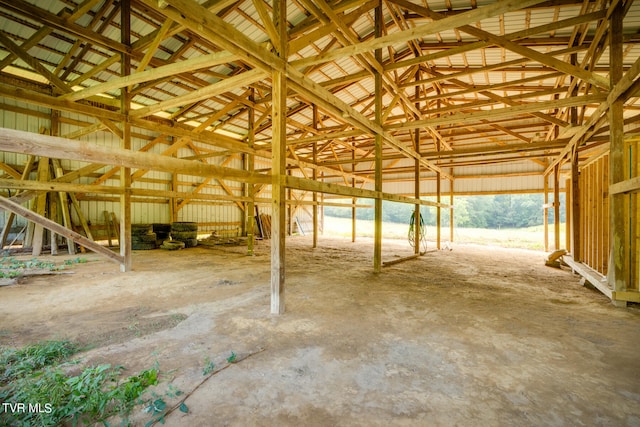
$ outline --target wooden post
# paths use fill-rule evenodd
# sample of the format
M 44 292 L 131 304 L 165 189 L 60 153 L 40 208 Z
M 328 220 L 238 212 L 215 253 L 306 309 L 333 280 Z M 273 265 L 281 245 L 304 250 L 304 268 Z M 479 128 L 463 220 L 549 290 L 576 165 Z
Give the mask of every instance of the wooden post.
M 59 197 L 63 223 L 65 227 L 71 230 L 73 226 L 69 209 L 68 200 L 68 196 L 66 192 L 58 192 L 58 197 Z M 54 174 L 55 178 L 61 178 L 64 174 L 60 161 L 57 159 L 52 159 Z M 76 254 L 75 242 L 71 238 L 67 237 L 66 239 L 67 241 L 68 253 L 72 255 Z
M 251 183 L 247 183 L 248 196 L 250 200 L 246 205 L 245 211 L 246 221 L 247 251 L 247 255 L 254 255 L 254 251 L 255 237 L 254 233 L 255 227 L 254 219 L 255 211 L 255 186 Z M 255 97 L 255 91 L 252 87 L 249 99 L 251 106 L 247 109 L 248 115 L 248 131 L 247 142 L 249 148 L 253 148 L 255 139 L 255 111 L 254 107 Z M 246 168 L 248 172 L 253 173 L 255 166 L 255 156 L 249 152 L 246 156 L 247 166 Z
M 544 175 L 544 200 L 543 211 L 544 233 L 544 244 L 545 252 L 549 252 L 548 220 L 548 198 L 549 194 L 548 175 Z
M 272 179 L 271 272 L 271 314 L 283 314 L 285 310 L 284 294 L 285 290 L 285 255 L 286 209 L 285 187 L 284 183 L 286 170 L 286 95 L 287 91 L 286 76 L 284 72 L 274 69 L 272 77 Z M 287 34 L 286 21 L 286 0 L 273 0 L 273 22 L 278 34 L 279 39 L 275 42 L 276 52 L 278 56 L 286 61 Z
M 414 207 L 414 254 L 420 254 L 420 248 L 421 234 L 426 230 L 422 230 L 420 221 L 421 205 L 416 203 Z M 420 162 L 417 158 L 414 163 L 414 196 L 416 199 L 420 199 Z M 416 128 L 414 131 L 414 149 L 419 156 L 420 154 L 420 128 Z M 415 99 L 419 100 L 419 86 L 415 86 Z M 415 77 L 417 82 L 420 78 L 420 71 L 418 70 Z M 415 103 L 416 110 L 420 110 L 420 102 Z M 416 116 L 416 120 L 421 120 L 422 118 Z
M 324 236 L 325 223 L 324 200 L 325 198 L 324 193 L 320 193 L 319 215 L 319 220 L 320 234 Z M 320 172 L 320 179 L 323 184 L 324 182 L 324 172 Z
M 575 262 L 582 262 L 581 247 L 581 229 L 582 231 L 580 210 L 581 208 L 581 195 L 579 171 L 579 162 L 577 150 L 572 154 L 571 175 L 571 187 L 572 209 L 571 223 L 572 255 Z
M 312 248 L 317 248 L 318 238 L 318 193 L 314 191 L 313 194 L 313 204 L 312 208 L 313 224 L 313 241 Z M 318 128 L 318 112 L 317 107 L 314 103 L 312 108 L 313 120 L 313 128 L 317 130 Z M 313 142 L 313 161 L 314 165 L 317 165 L 317 142 Z M 318 175 L 317 168 L 312 169 L 312 176 L 314 181 L 318 181 Z
M 286 232 L 288 236 L 293 236 L 293 204 L 290 202 L 286 204 Z M 292 192 L 291 188 L 286 188 L 286 200 L 292 201 Z M 285 175 L 292 175 L 292 170 L 285 167 Z
M 170 222 L 176 222 L 178 217 L 178 201 L 174 196 L 170 200 L 170 210 L 169 214 L 170 218 Z M 177 173 L 171 173 L 171 191 L 176 192 L 178 191 L 178 186 Z M 173 156 L 177 156 L 177 153 L 173 153 L 172 157 Z
M 352 242 L 356 242 L 356 204 L 357 198 L 351 198 L 352 202 Z M 356 165 L 355 158 L 355 148 L 352 152 L 352 173 L 355 172 Z M 351 181 L 352 187 L 354 188 L 356 187 L 355 174 Z
M 374 210 L 374 254 L 373 259 L 374 269 L 374 273 L 380 273 L 382 270 L 382 197 L 376 197 Z M 375 191 L 382 192 L 382 135 L 376 132 L 375 139 Z M 375 121 L 378 126 L 382 127 L 382 75 L 377 69 L 374 71 L 375 109 Z M 378 4 L 375 9 L 375 37 L 378 38 L 382 36 L 383 15 L 382 14 L 382 5 Z M 375 59 L 381 67 L 382 65 L 382 49 L 375 49 Z
M 439 205 L 436 209 L 437 236 L 437 249 L 440 250 L 441 248 L 441 208 Z M 437 203 L 441 203 L 441 173 L 437 171 L 436 176 L 436 193 Z M 438 139 L 437 147 L 437 151 L 440 151 L 441 145 Z
M 49 199 L 49 208 L 48 208 L 50 219 L 57 223 L 59 222 L 58 215 L 58 200 L 53 193 Z M 58 245 L 57 236 L 55 232 L 51 231 L 50 233 L 50 249 L 51 255 L 58 255 Z
M 49 134 L 53 136 L 59 136 L 59 123 L 60 111 L 52 109 L 51 113 Z M 49 198 L 49 208 L 50 218 L 56 222 L 60 223 L 58 205 L 58 200 L 53 193 Z M 58 241 L 56 233 L 50 231 L 50 245 L 51 255 L 58 255 Z M 52 158 L 49 174 L 51 176 L 55 176 L 55 166 Z
M 571 153 L 571 163 L 570 192 L 568 185 L 566 191 L 571 194 L 571 208 L 569 208 L 569 201 L 566 202 L 566 215 L 567 229 L 570 233 L 571 245 L 570 243 L 571 253 L 574 261 L 581 262 L 581 214 L 580 210 L 581 208 L 579 160 L 578 143 L 573 149 Z M 579 123 L 578 107 L 570 107 L 570 122 L 572 126 L 577 126 Z M 577 53 L 571 54 L 571 65 L 577 65 Z M 577 84 L 572 94 L 572 96 L 577 96 Z M 568 214 L 571 210 L 571 216 Z
M 119 244 L 122 261 L 119 269 L 123 272 L 131 271 L 132 266 L 131 233 L 131 169 L 127 167 L 121 167 L 120 172 L 120 185 L 124 191 L 120 196 L 120 219 L 121 223 Z M 121 0 L 121 41 L 125 46 L 130 46 L 130 0 Z M 122 133 L 121 148 L 131 151 L 131 125 L 126 117 L 122 124 Z M 129 88 L 126 86 L 121 89 L 121 112 L 128 118 L 130 107 L 130 101 Z M 128 53 L 123 53 L 121 72 L 122 76 L 126 76 L 130 75 L 131 69 L 131 59 Z
M 34 227 L 32 254 L 34 256 L 41 256 L 44 236 L 44 229 L 42 225 L 37 222 Z M 45 182 L 49 180 L 49 158 L 40 156 L 38 164 L 38 181 Z M 47 192 L 42 192 L 37 196 L 35 206 L 35 212 L 40 216 L 45 217 L 47 197 Z
M 554 250 L 560 249 L 560 210 L 559 187 L 559 165 L 556 165 L 554 169 L 554 246 L 555 244 Z
M 608 274 L 609 283 L 615 292 L 622 292 L 632 287 L 629 282 L 630 271 L 629 260 L 630 243 L 628 221 L 629 215 L 628 194 L 610 194 L 610 260 Z M 609 112 L 610 138 L 610 150 L 609 185 L 624 181 L 627 177 L 628 167 L 624 161 L 624 98 L 620 97 L 610 105 Z M 610 18 L 610 82 L 612 87 L 622 79 L 623 73 L 623 16 L 624 4 L 619 3 L 615 8 Z M 618 301 L 614 300 L 613 303 L 618 306 L 626 306 L 626 301 Z
M 636 291 L 640 291 L 640 217 L 639 213 L 640 207 L 640 194 L 637 192 L 630 194 L 632 204 L 630 210 L 631 215 L 630 222 L 635 231 L 630 250 L 631 255 L 630 264 L 636 267 L 631 271 L 630 286 Z M 630 161 L 632 168 L 629 175 L 636 177 L 640 176 L 640 154 L 638 151 L 640 145 L 639 141 L 629 145 Z
M 566 248 L 567 252 L 572 253 L 571 229 L 572 207 L 571 181 L 570 178 L 565 180 L 565 238 Z
M 454 239 L 454 179 L 452 178 L 450 181 L 450 203 L 449 201 L 450 206 L 449 211 L 450 209 L 450 242 L 453 243 Z M 453 167 L 450 172 L 450 175 L 453 177 Z
M 107 236 L 108 246 L 111 247 L 113 246 L 112 241 L 112 232 L 113 228 L 112 227 L 110 214 L 107 210 L 103 211 L 103 215 L 105 220 L 105 225 Z

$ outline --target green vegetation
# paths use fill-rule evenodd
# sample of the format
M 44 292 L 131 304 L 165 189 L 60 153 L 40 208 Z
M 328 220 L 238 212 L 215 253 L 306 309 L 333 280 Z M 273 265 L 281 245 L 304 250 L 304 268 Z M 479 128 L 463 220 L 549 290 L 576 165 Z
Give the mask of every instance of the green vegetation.
M 459 243 L 489 245 L 514 248 L 521 248 L 535 250 L 544 250 L 544 226 L 537 226 L 514 229 L 488 229 L 459 227 L 457 224 L 454 228 L 454 242 Z M 351 237 L 351 218 L 340 218 L 325 216 L 324 231 L 325 235 Z M 407 241 L 409 223 L 402 223 L 384 222 L 382 229 L 384 239 L 397 239 Z M 369 220 L 358 220 L 356 227 L 357 236 L 369 238 L 374 237 L 374 222 Z M 435 249 L 436 226 L 426 226 L 427 248 Z M 441 236 L 443 242 L 449 241 L 449 227 L 442 227 Z M 565 224 L 561 224 L 561 246 L 564 242 L 565 230 Z M 551 227 L 550 236 L 554 235 Z M 408 241 L 406 248 L 410 249 Z
M 517 194 L 513 195 L 477 196 L 460 196 L 454 197 L 454 219 L 456 227 L 497 229 L 530 227 L 543 224 L 543 208 L 544 198 L 543 194 Z M 415 205 L 384 201 L 382 213 L 384 222 L 408 224 Z M 339 207 L 324 207 L 325 215 L 333 217 L 346 218 L 351 218 L 351 209 Z M 426 225 L 436 226 L 436 208 L 422 206 L 421 213 Z M 356 218 L 362 220 L 373 220 L 374 210 L 370 208 L 356 210 Z M 449 226 L 449 209 L 441 209 L 442 226 Z M 564 208 L 563 195 L 561 195 L 561 211 L 560 220 L 564 222 Z M 358 203 L 373 205 L 373 200 L 359 200 Z M 553 216 L 550 211 L 549 223 L 553 224 Z M 444 197 L 443 202 L 448 203 L 448 197 Z M 435 201 L 434 197 L 425 199 Z
M 146 403 L 146 408 L 153 407 L 151 424 L 164 418 L 166 405 L 163 398 L 154 393 L 152 400 L 144 401 L 141 397 L 148 387 L 158 385 L 158 368 L 149 369 L 132 376 L 122 378 L 123 367 L 104 364 L 84 368 L 79 375 L 68 375 L 65 371 L 77 362 L 67 360 L 80 349 L 69 341 L 47 341 L 19 349 L 4 349 L 0 354 L 0 400 L 4 402 L 0 416 L 0 425 L 25 427 L 30 426 L 90 425 L 99 422 L 109 427 L 107 420 L 117 416 L 121 421 L 120 425 L 129 425 L 128 416 L 136 405 Z M 169 386 L 168 396 L 180 395 L 180 392 Z M 188 410 L 185 405 L 182 411 Z
M 205 359 L 205 365 L 203 369 L 203 376 L 206 376 L 215 370 L 215 366 L 214 362 L 212 362 L 208 356 Z
M 32 373 L 52 364 L 59 363 L 66 359 L 78 351 L 77 347 L 72 343 L 68 341 L 45 341 L 37 344 L 28 346 L 21 349 L 6 349 L 0 353 L 0 385 L 4 385 L 20 378 L 24 378 Z
M 36 258 L 26 261 L 22 261 L 10 256 L 5 256 L 0 259 L 0 278 L 12 278 L 20 275 L 30 269 L 42 269 L 52 271 L 58 271 L 63 270 L 68 266 L 81 263 L 85 263 L 88 261 L 84 258 L 66 259 L 63 264 L 57 265 L 51 261 L 43 261 Z

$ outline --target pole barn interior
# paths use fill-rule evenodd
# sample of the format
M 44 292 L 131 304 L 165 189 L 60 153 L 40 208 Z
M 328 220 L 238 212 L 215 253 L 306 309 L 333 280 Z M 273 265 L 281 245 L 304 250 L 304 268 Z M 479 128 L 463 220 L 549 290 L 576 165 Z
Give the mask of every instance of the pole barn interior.
M 297 353 L 274 356 L 261 368 L 269 380 L 252 378 L 256 370 L 238 373 L 237 381 L 264 387 L 262 395 L 237 397 L 254 411 L 239 414 L 230 402 L 217 414 L 227 423 L 350 425 L 426 424 L 500 424 L 566 425 L 574 416 L 579 424 L 640 425 L 640 367 L 637 350 L 640 292 L 640 2 L 625 0 L 0 0 L 0 218 L 2 250 L 17 242 L 33 256 L 94 252 L 105 280 L 86 279 L 96 290 L 108 282 L 112 299 L 124 298 L 110 285 L 132 281 L 150 293 L 164 273 L 171 284 L 176 269 L 203 275 L 221 273 L 226 262 L 236 276 L 218 282 L 241 283 L 240 270 L 260 269 L 258 295 L 243 299 L 249 285 L 213 290 L 206 325 L 191 326 L 200 340 L 209 333 L 224 343 L 243 338 L 265 352 L 300 338 Z M 565 270 L 542 268 L 525 279 L 506 261 L 503 276 L 481 276 L 491 259 L 474 249 L 445 251 L 454 240 L 455 196 L 544 193 L 545 251 L 562 255 Z M 383 239 L 383 201 L 433 209 L 437 218 L 436 251 L 422 253 L 418 230 L 409 253 L 387 260 L 396 243 Z M 354 244 L 323 237 L 323 207 L 336 205 L 352 208 Z M 358 209 L 374 209 L 375 237 L 355 243 L 355 216 Z M 295 399 L 277 386 L 283 378 L 303 383 Z M 442 277 L 463 277 L 471 295 L 439 282 Z M 201 246 L 227 239 L 242 245 L 226 252 Z M 519 280 L 531 280 L 526 291 L 532 307 L 513 307 L 513 299 L 525 298 Z M 551 335 L 566 344 L 556 349 L 544 335 L 544 324 L 557 326 Z M 433 333 L 407 337 L 393 335 L 417 325 Z M 413 374 L 439 380 L 443 388 L 409 380 Z M 557 383 L 544 367 L 571 363 L 578 367 L 563 366 Z M 348 404 L 342 405 L 321 387 L 341 389 Z M 583 382 L 570 378 L 582 368 L 599 372 Z M 354 340 L 352 350 L 369 352 L 357 365 L 345 336 Z M 172 338 L 174 350 L 191 345 L 187 335 Z M 67 304 L 81 304 L 86 291 L 75 289 Z M 384 355 L 362 336 L 378 334 Z M 175 244 L 188 247 L 181 251 L 143 250 Z M 20 314 L 9 298 L 4 318 Z M 310 330 L 326 329 L 314 348 Z M 54 291 L 42 288 L 41 298 L 59 301 Z M 194 280 L 184 284 L 185 293 L 197 297 Z M 192 414 L 192 425 L 208 425 L 203 415 Z M 30 295 L 25 311 L 45 303 Z M 20 286 L 0 291 L 19 300 Z M 514 251 L 513 264 L 527 263 L 527 256 Z M 518 362 L 528 374 L 503 371 Z M 566 214 L 566 230 L 560 230 L 560 202 Z M 548 394 L 566 392 L 559 402 L 547 402 Z M 224 400 L 223 392 L 209 390 L 208 398 Z M 334 349 L 329 361 L 321 353 L 324 345 Z M 484 392 L 500 395 L 495 408 Z M 278 410 L 265 407 L 285 395 Z M 457 356 L 468 366 L 451 370 Z M 514 312 L 543 322 L 528 324 Z M 479 409 L 469 410 L 470 399 L 479 399 Z M 165 312 L 180 308 L 159 305 L 152 308 Z M 220 381 L 233 390 L 233 375 Z M 50 278 L 56 290 L 66 278 Z M 184 325 L 198 312 L 186 310 Z M 234 324 L 215 329 L 228 316 Z M 319 377 L 333 377 L 335 381 L 323 385 Z M 596 292 L 575 285 L 588 283 Z M 174 426 L 189 422 L 176 417 Z

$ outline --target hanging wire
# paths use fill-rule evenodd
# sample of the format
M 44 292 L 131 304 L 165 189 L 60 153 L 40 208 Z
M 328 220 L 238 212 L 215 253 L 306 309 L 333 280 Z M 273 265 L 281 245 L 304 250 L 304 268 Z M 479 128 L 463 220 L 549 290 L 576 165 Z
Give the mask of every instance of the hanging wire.
M 415 216 L 415 212 L 412 212 L 410 220 L 408 235 L 408 240 L 411 247 L 415 249 L 415 234 L 416 230 L 419 230 L 420 244 L 420 248 L 422 252 L 427 252 L 427 246 L 426 229 L 423 218 L 420 212 L 419 221 L 416 225 Z

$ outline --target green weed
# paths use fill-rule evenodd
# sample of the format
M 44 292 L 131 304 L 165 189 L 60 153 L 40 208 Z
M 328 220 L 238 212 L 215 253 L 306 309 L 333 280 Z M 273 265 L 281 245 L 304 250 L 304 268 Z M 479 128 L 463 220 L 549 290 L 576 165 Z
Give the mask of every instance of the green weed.
M 30 426 L 89 425 L 101 422 L 105 425 L 109 425 L 106 420 L 112 417 L 119 417 L 122 421 L 122 425 L 129 425 L 128 417 L 133 408 L 141 402 L 141 397 L 148 387 L 158 384 L 158 369 L 149 369 L 122 379 L 123 367 L 104 364 L 85 368 L 78 376 L 68 376 L 63 369 L 66 359 L 78 350 L 76 346 L 67 341 L 48 341 L 18 350 L 4 350 L 0 356 L 2 367 L 2 381 L 0 385 L 0 399 L 4 402 L 38 405 L 39 410 L 8 413 L 6 409 L 0 412 L 0 425 L 25 427 Z M 172 396 L 177 394 L 175 389 L 170 389 Z

